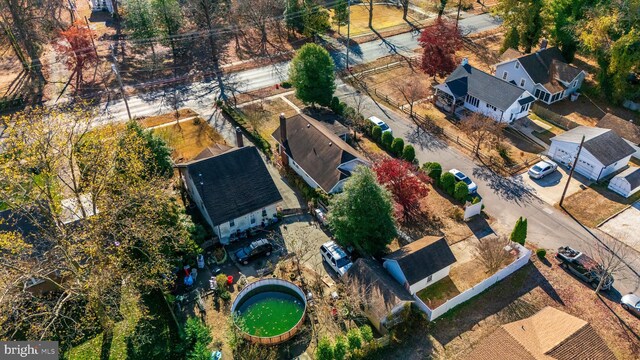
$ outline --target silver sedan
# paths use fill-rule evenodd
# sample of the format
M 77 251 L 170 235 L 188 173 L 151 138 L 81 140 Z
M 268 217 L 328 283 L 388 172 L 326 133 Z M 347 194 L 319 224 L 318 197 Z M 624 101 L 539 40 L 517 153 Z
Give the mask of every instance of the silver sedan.
M 621 305 L 624 309 L 633 313 L 638 316 L 640 316 L 640 297 L 634 294 L 627 294 L 621 298 Z

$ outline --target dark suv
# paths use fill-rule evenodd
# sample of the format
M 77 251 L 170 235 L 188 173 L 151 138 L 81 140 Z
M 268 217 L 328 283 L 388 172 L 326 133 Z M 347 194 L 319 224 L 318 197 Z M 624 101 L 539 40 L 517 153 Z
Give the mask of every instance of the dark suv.
M 561 267 L 568 270 L 579 278 L 588 283 L 596 290 L 602 279 L 602 285 L 601 289 L 605 291 L 611 289 L 614 281 L 613 277 L 603 269 L 603 267 L 590 257 L 583 253 L 573 249 L 568 246 L 559 248 L 556 257 Z
M 238 262 L 247 265 L 249 261 L 254 259 L 263 255 L 268 256 L 270 255 L 273 249 L 272 244 L 266 239 L 260 239 L 250 243 L 249 245 L 240 249 L 235 252 L 235 256 Z

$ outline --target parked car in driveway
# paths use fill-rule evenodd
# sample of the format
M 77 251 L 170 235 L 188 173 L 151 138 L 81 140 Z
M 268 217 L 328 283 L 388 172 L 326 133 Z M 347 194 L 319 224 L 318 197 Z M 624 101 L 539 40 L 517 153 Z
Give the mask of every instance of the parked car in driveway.
M 250 261 L 255 259 L 261 256 L 269 256 L 273 250 L 273 245 L 266 239 L 260 239 L 250 243 L 249 245 L 238 250 L 234 253 L 237 261 L 245 265 L 247 265 Z
M 531 167 L 528 171 L 529 177 L 536 179 L 541 179 L 546 176 L 556 171 L 558 165 L 554 162 L 549 160 L 545 160 L 537 163 Z
M 633 294 L 626 294 L 628 295 L 624 295 L 621 299 L 621 306 L 626 310 L 632 313 L 637 316 L 640 316 L 640 296 Z
M 452 169 L 448 172 L 454 175 L 456 182 L 457 182 L 461 181 L 467 184 L 468 188 L 469 194 L 474 194 L 477 190 L 477 186 L 470 178 L 460 171 L 456 169 Z
M 568 270 L 584 281 L 590 284 L 592 288 L 596 289 L 603 276 L 605 277 L 601 289 L 604 290 L 608 290 L 612 287 L 614 280 L 612 276 L 604 271 L 601 265 L 596 262 L 595 260 L 583 253 L 573 249 L 568 246 L 559 248 L 556 257 L 561 267 Z
M 368 119 L 373 125 L 378 126 L 381 128 L 383 133 L 386 132 L 393 134 L 392 130 L 385 122 L 378 118 L 374 116 L 372 116 Z
M 327 263 L 339 276 L 343 276 L 346 272 L 353 265 L 349 257 L 343 249 L 337 244 L 333 241 L 329 241 L 321 245 L 320 249 L 323 261 Z

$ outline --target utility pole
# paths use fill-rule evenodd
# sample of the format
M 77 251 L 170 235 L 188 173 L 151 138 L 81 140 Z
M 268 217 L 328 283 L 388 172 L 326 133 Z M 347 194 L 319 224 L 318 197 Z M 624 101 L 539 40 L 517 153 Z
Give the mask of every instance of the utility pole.
M 111 67 L 116 77 L 119 84 L 120 91 L 123 97 L 129 120 L 132 120 L 132 118 L 124 88 L 117 64 L 117 59 L 115 53 L 115 48 L 112 43 L 112 45 L 110 45 L 110 49 L 112 50 L 112 54 L 113 62 Z
M 347 32 L 347 36 L 346 55 L 346 65 L 347 71 L 351 72 L 350 71 L 349 62 L 349 58 L 350 38 L 350 8 L 351 0 L 348 0 L 348 17 Z
M 583 147 L 584 139 L 585 141 L 585 136 L 583 135 L 579 146 L 577 154 L 573 163 L 570 170 L 569 176 L 564 188 L 561 199 L 560 198 L 559 206 L 562 207 L 563 201 L 567 192 L 569 184 L 571 180 L 579 158 L 579 156 Z

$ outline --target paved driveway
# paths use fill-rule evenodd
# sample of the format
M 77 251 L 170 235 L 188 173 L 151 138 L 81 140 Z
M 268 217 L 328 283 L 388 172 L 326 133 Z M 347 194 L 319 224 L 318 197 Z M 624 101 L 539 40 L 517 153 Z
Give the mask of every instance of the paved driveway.
M 547 203 L 553 205 L 559 202 L 564 188 L 569 177 L 569 170 L 561 165 L 560 164 L 557 171 L 541 179 L 533 179 L 526 173 L 515 176 L 526 188 L 528 190 L 533 194 Z M 581 175 L 574 172 L 574 176 L 570 183 L 569 187 L 567 191 L 566 197 L 581 190 L 581 186 L 587 186 L 591 183 L 586 178 Z
M 640 237 L 637 232 L 640 227 L 640 201 L 638 201 L 629 208 L 608 221 L 600 227 L 601 230 L 640 252 Z

